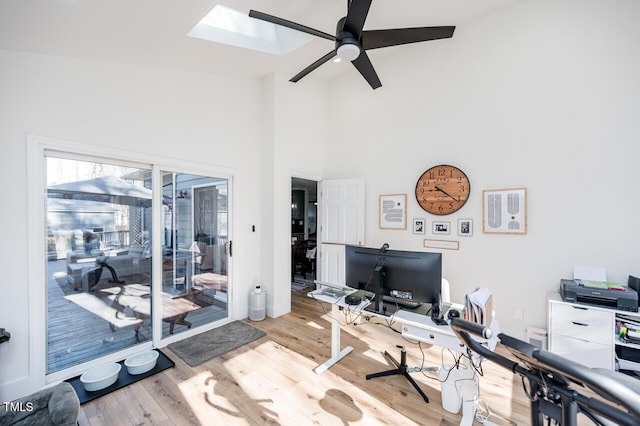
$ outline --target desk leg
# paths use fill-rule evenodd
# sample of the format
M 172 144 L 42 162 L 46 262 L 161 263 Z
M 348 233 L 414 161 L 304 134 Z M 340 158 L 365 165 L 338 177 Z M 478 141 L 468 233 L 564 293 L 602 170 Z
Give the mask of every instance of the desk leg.
M 462 418 L 460 424 L 462 426 L 471 426 L 475 420 L 476 406 L 476 397 L 475 393 L 477 377 L 473 374 L 470 378 L 465 379 L 461 390 L 462 408 Z M 467 356 L 463 356 L 463 364 L 467 369 L 467 371 L 473 371 L 473 367 L 471 366 L 471 362 Z
M 340 347 L 340 338 L 341 326 L 339 320 L 340 313 L 339 308 L 336 304 L 332 304 L 332 309 L 331 314 L 332 318 L 331 343 L 331 358 L 326 361 L 314 369 L 317 374 L 321 374 L 343 358 L 353 350 L 353 348 L 349 346 L 345 347 L 341 352 Z

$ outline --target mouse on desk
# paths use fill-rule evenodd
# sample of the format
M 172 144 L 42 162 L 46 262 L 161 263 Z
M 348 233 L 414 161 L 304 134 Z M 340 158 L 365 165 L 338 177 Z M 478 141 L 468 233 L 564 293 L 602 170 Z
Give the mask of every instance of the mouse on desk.
M 361 297 L 356 295 L 350 294 L 345 297 L 345 303 L 349 305 L 356 305 L 360 304 L 361 300 L 362 300 Z
M 459 311 L 455 309 L 450 309 L 448 313 L 448 318 L 459 318 L 460 316 L 460 311 Z

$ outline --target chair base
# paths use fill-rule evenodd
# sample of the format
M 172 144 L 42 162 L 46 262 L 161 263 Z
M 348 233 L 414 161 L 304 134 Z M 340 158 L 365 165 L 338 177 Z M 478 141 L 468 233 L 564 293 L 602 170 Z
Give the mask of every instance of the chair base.
M 384 353 L 385 358 L 389 360 L 397 368 L 380 372 L 369 374 L 366 377 L 367 380 L 374 378 L 395 375 L 403 375 L 423 398 L 425 402 L 429 403 L 429 400 L 427 396 L 410 375 L 406 361 L 406 350 L 401 346 L 401 362 L 396 361 L 386 350 Z M 437 368 L 434 367 L 429 367 L 421 370 L 431 371 Z

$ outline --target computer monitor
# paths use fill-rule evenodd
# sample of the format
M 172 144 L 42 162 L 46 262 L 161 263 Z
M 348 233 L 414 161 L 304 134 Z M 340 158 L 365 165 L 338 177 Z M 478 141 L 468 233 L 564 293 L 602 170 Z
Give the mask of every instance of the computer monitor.
M 346 285 L 350 287 L 371 292 L 375 294 L 372 310 L 383 313 L 389 310 L 396 311 L 389 306 L 384 306 L 381 302 L 383 298 L 399 300 L 405 299 L 408 303 L 404 305 L 422 303 L 439 304 L 442 281 L 442 253 L 406 251 L 354 246 L 347 246 L 345 263 L 346 273 Z M 387 305 L 398 305 L 394 302 L 388 302 Z

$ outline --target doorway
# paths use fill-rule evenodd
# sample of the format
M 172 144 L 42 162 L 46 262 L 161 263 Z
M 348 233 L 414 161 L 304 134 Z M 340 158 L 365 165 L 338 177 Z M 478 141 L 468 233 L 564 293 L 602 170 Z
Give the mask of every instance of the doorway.
M 318 200 L 317 181 L 293 177 L 291 182 L 291 291 L 299 291 L 312 286 L 317 274 L 316 270 L 317 238 L 318 231 L 317 222 L 317 212 Z

